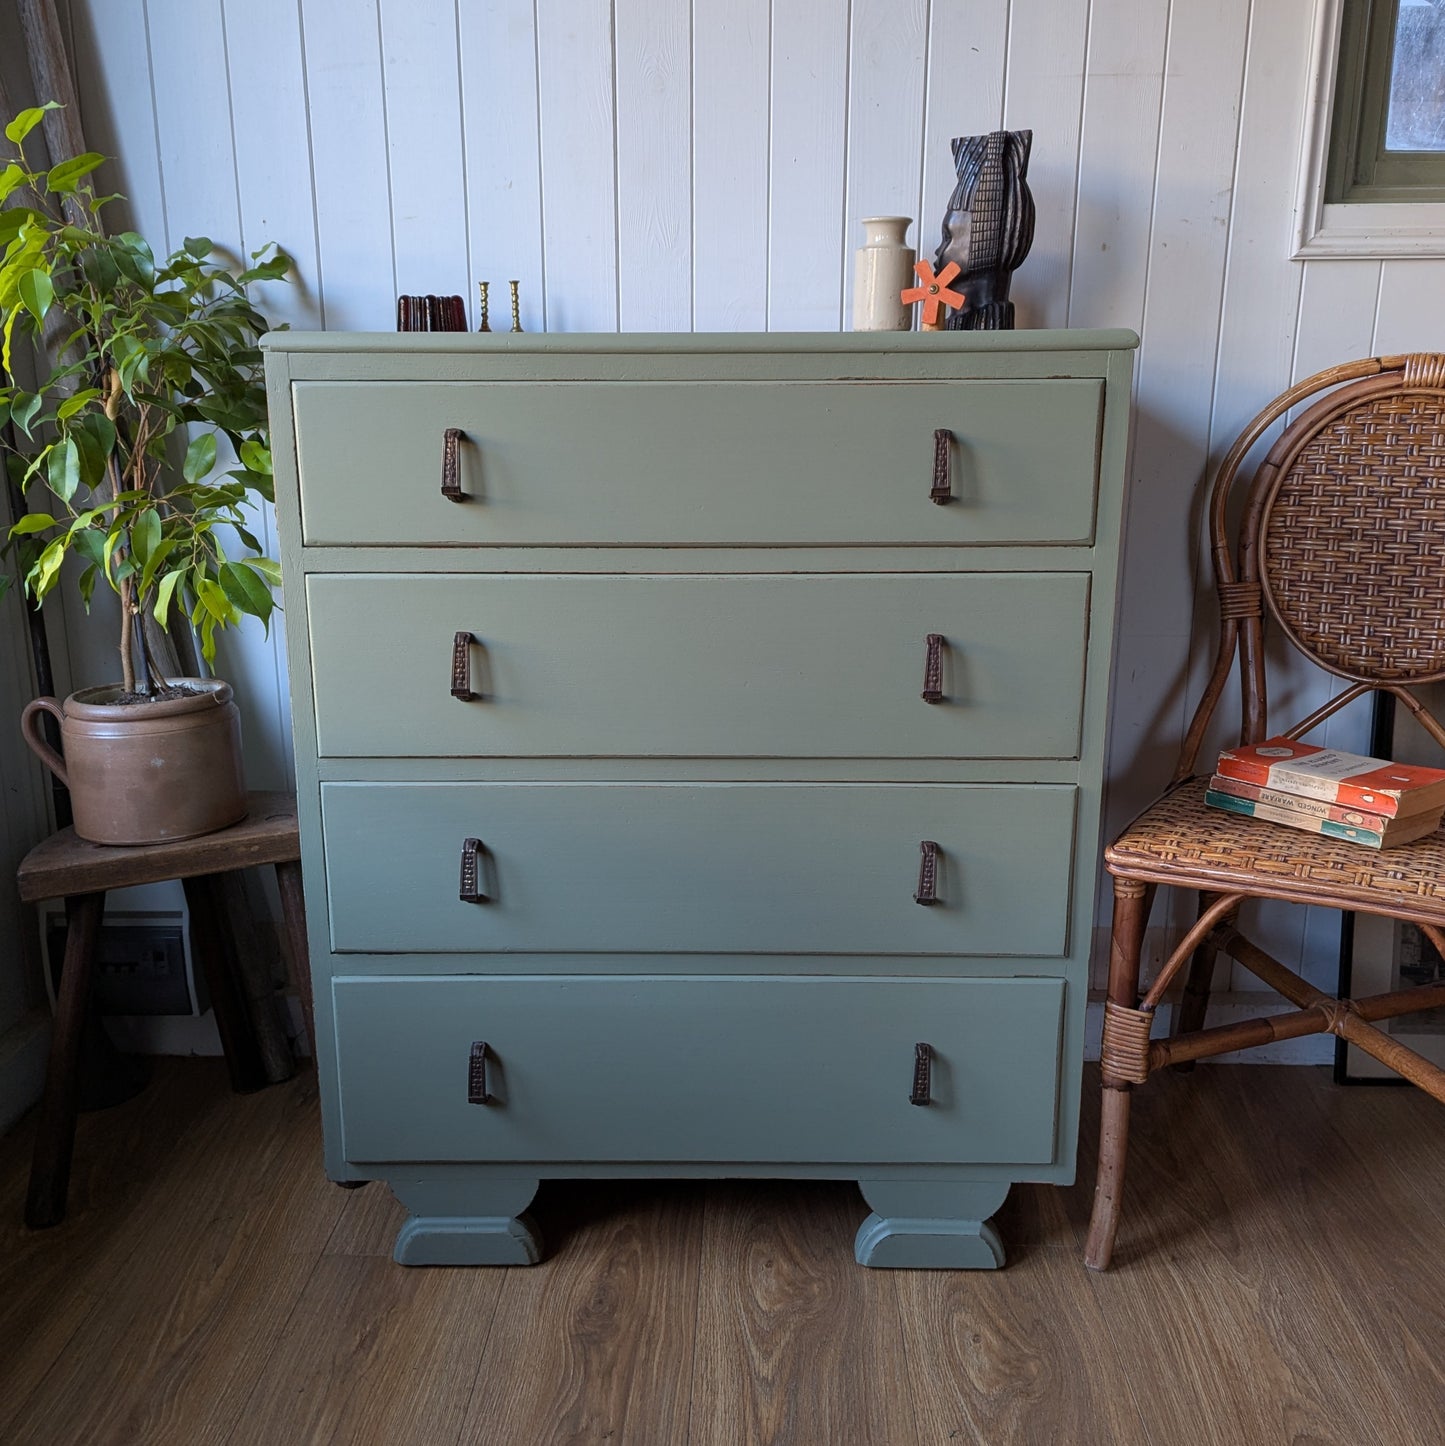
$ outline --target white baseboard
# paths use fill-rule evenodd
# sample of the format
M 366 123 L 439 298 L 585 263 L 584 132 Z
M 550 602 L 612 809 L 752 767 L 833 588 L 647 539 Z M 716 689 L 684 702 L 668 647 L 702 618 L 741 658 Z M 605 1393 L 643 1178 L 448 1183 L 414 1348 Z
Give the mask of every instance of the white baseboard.
M 4 1134 L 41 1097 L 51 1032 L 51 1023 L 48 1014 L 41 1010 L 33 1010 L 0 1038 L 0 1135 Z
M 1227 1063 L 1309 1065 L 1331 1064 L 1334 1057 L 1334 1037 L 1325 1033 L 1271 1043 L 1247 1050 L 1221 1054 L 1199 1063 Z M 1210 1027 L 1233 1023 L 1257 1017 L 1289 1012 L 1295 1007 L 1271 994 L 1237 992 L 1211 995 L 1206 1023 Z M 1103 1001 L 1091 1001 L 1086 1009 L 1085 1060 L 1098 1061 L 1103 1015 Z M 1165 1037 L 1172 1027 L 1172 1005 L 1167 1002 L 1159 1007 L 1154 1036 Z

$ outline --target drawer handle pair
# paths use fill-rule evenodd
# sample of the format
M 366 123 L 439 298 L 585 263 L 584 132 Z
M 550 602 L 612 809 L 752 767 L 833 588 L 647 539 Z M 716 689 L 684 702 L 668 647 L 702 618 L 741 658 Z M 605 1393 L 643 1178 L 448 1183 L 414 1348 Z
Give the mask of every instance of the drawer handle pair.
M 454 636 L 451 669 L 451 696 L 462 701 L 473 701 L 478 697 L 471 685 L 471 648 L 476 640 L 471 631 L 457 631 Z M 920 696 L 925 703 L 936 704 L 943 700 L 943 652 L 946 642 L 944 635 L 931 633 L 926 636 L 926 652 L 924 686 Z
M 953 434 L 949 429 L 936 429 L 934 434 L 935 454 L 930 499 L 934 504 L 945 505 L 953 500 L 951 481 L 951 457 Z M 459 445 L 464 432 L 457 428 L 446 428 L 444 434 L 441 485 L 441 494 L 452 502 L 464 502 L 465 496 L 461 489 L 459 475 Z
M 462 839 L 461 844 L 461 884 L 457 897 L 465 904 L 489 904 L 493 900 L 482 892 L 482 853 L 486 846 L 480 839 Z M 918 846 L 918 888 L 913 897 L 914 904 L 937 904 L 939 900 L 939 846 L 930 839 L 924 839 Z
M 487 1066 L 489 1047 L 486 1041 L 476 1041 L 471 1045 L 468 1064 L 467 1102 L 474 1105 L 488 1105 L 496 1102 L 496 1097 L 489 1088 Z M 932 1047 L 926 1041 L 915 1044 L 915 1059 L 909 1102 L 915 1106 L 928 1106 L 931 1102 L 931 1074 L 933 1055 Z

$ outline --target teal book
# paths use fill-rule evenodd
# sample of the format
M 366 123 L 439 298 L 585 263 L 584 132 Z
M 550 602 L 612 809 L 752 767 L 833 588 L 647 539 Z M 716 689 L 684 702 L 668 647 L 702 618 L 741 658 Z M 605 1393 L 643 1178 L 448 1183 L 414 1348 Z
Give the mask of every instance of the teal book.
M 1270 821 L 1300 830 L 1346 841 L 1374 849 L 1381 849 L 1384 845 L 1384 835 L 1379 831 L 1344 824 L 1332 819 L 1286 809 L 1211 789 L 1205 793 L 1206 804 L 1226 811 Z M 1391 843 L 1409 841 L 1391 836 Z

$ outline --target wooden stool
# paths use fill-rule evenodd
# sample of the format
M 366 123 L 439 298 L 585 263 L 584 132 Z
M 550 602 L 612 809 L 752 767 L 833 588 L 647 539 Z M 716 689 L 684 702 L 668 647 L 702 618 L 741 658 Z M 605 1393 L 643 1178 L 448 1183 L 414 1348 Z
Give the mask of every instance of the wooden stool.
M 204 969 L 233 1089 L 242 1093 L 268 1084 L 257 1037 L 225 938 L 215 875 L 252 866 L 274 865 L 282 903 L 284 932 L 301 994 L 308 1032 L 312 1029 L 309 970 L 295 800 L 289 792 L 251 792 L 247 818 L 228 829 L 190 840 L 124 847 L 102 846 L 77 838 L 72 827 L 61 830 L 29 851 L 16 873 L 21 900 L 28 902 L 65 897 L 69 921 L 44 1092 L 42 1097 L 25 1213 L 26 1224 L 35 1230 L 55 1225 L 64 1218 L 76 1120 L 79 1044 L 107 890 L 175 879 L 182 881 L 189 907 L 193 950 Z

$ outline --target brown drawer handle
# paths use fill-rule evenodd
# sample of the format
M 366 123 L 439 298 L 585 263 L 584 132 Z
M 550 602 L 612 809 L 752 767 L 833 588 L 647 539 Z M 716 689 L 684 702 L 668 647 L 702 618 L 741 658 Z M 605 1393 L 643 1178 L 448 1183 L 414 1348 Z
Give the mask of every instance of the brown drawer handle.
M 490 903 L 489 897 L 480 889 L 481 870 L 480 859 L 484 846 L 479 838 L 466 838 L 462 844 L 459 896 L 460 901 L 470 903 Z
M 451 677 L 451 696 L 462 701 L 473 701 L 477 696 L 471 688 L 470 669 L 470 649 L 474 639 L 470 631 L 457 631 L 454 637 Z
M 495 1098 L 488 1088 L 487 1077 L 487 1064 L 488 1046 L 486 1041 L 477 1041 L 471 1045 L 469 1061 L 467 1100 L 469 1104 L 487 1105 L 493 1103 Z
M 934 434 L 935 456 L 930 501 L 943 506 L 953 500 L 951 484 L 951 450 L 953 435 L 949 429 L 937 429 Z
M 925 1106 L 931 1103 L 931 1070 L 933 1051 L 928 1043 L 920 1042 L 915 1045 L 915 1056 L 912 1088 L 910 1094 L 910 1104 L 917 1106 Z
M 458 428 L 447 428 L 444 432 L 444 441 L 441 480 L 441 494 L 452 502 L 464 502 L 465 496 L 461 489 L 459 477 L 459 446 L 463 433 Z
M 943 651 L 946 640 L 944 635 L 929 633 L 926 638 L 926 656 L 924 685 L 920 696 L 925 703 L 936 704 L 942 701 L 943 667 Z
M 925 840 L 920 843 L 920 862 L 917 889 L 914 895 L 915 902 L 921 905 L 933 905 L 938 901 L 937 892 L 937 880 L 939 845 L 932 840 Z

